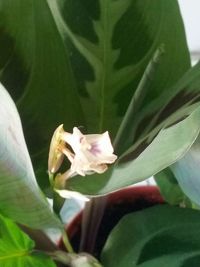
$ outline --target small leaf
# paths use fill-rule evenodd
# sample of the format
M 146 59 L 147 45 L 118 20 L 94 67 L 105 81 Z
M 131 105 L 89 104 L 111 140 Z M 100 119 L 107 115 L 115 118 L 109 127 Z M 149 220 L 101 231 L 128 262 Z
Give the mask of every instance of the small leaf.
M 163 205 L 150 208 L 127 215 L 120 221 L 112 231 L 104 247 L 102 254 L 102 263 L 104 267 L 116 266 L 119 267 L 161 267 L 184 267 L 199 266 L 200 262 L 200 230 L 199 228 L 200 212 L 189 209 L 180 208 Z
M 198 138 L 191 148 L 184 157 L 170 167 L 184 193 L 194 202 L 199 205 L 200 205 L 200 137 L 198 137 Z
M 57 227 L 61 227 L 61 224 L 58 219 L 53 213 L 45 197 L 40 190 L 37 184 L 23 134 L 21 123 L 17 110 L 13 101 L 1 84 L 0 85 L 0 204 L 0 211 L 5 215 L 20 223 L 36 228 Z
M 41 267 L 45 266 L 50 267 L 56 267 L 55 263 L 48 257 L 43 254 L 38 252 L 34 252 L 34 242 L 25 234 L 10 220 L 3 218 L 0 214 L 0 266 L 7 267 L 13 266 L 18 267 Z
M 154 176 L 154 178 L 156 182 L 159 187 L 161 193 L 165 201 L 172 205 L 179 205 L 190 206 L 191 208 L 191 203 L 188 202 L 190 202 L 186 196 L 181 189 L 179 185 L 170 168 L 168 167 Z

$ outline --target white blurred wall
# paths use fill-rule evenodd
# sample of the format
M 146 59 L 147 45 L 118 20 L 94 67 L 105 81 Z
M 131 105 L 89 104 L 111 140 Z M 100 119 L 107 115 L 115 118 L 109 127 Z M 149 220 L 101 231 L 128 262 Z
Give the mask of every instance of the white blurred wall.
M 200 60 L 200 0 L 178 0 L 183 18 L 185 26 L 186 33 L 188 42 L 188 45 L 191 53 L 191 57 L 193 62 L 194 63 L 199 60 Z

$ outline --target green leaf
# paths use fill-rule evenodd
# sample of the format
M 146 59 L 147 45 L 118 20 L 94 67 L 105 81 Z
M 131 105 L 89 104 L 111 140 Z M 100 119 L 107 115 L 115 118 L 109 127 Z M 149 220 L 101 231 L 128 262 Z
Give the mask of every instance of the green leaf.
M 180 208 L 163 205 L 150 208 L 127 215 L 120 221 L 112 231 L 104 247 L 102 254 L 102 264 L 106 267 L 114 266 L 121 267 L 161 267 L 159 266 L 168 267 L 183 267 L 199 266 L 200 262 L 200 230 L 199 228 L 200 212 L 189 209 Z
M 153 99 L 159 95 L 177 80 L 189 67 L 190 63 L 183 25 L 178 6 L 176 1 L 150 1 L 128 0 L 108 1 L 104 0 L 94 1 L 89 0 L 85 1 L 53 1 L 48 0 L 49 5 L 59 30 L 67 47 L 71 52 L 71 62 L 78 86 L 82 96 L 81 100 L 87 124 L 88 132 L 109 130 L 115 135 L 121 119 L 127 107 L 141 77 L 149 61 L 157 47 L 164 43 L 166 54 L 162 66 L 159 67 L 158 74 L 152 83 L 144 103 L 148 99 Z
M 137 120 L 137 113 L 140 108 L 141 108 L 141 104 L 143 101 L 147 93 L 152 81 L 154 78 L 156 74 L 156 68 L 158 68 L 158 64 L 160 63 L 160 59 L 164 52 L 163 46 L 162 48 L 161 46 L 155 53 L 153 57 L 149 63 L 137 88 L 132 98 L 127 110 L 121 123 L 120 127 L 117 132 L 117 134 L 114 141 L 114 145 L 115 153 L 119 155 L 131 146 L 133 142 L 133 127 L 135 127 L 135 125 L 134 121 Z
M 4 218 L 0 215 L 0 266 L 5 267 L 15 266 L 18 267 L 41 267 L 45 266 L 50 267 L 56 267 L 55 263 L 48 257 L 42 253 L 38 252 L 34 252 L 34 242 L 15 225 L 11 220 Z
M 0 1 L 0 12 L 1 16 L 0 25 L 1 38 L 0 43 L 0 58 L 3 56 L 3 62 L 0 60 L 0 79 L 9 92 L 17 104 L 29 149 L 34 156 L 34 162 L 43 180 L 40 184 L 44 184 L 44 180 L 49 181 L 46 174 L 47 164 L 47 157 L 50 140 L 54 130 L 59 124 L 64 123 L 66 128 L 70 129 L 75 125 L 84 125 L 84 120 L 73 73 L 71 69 L 71 64 L 69 60 L 70 52 L 66 49 L 46 0 L 42 1 L 28 0 L 17 0 L 15 1 Z
M 158 130 L 162 128 L 166 123 L 167 120 L 169 124 L 173 124 L 180 120 L 184 117 L 184 114 L 181 114 L 181 110 L 187 109 L 195 103 L 199 103 L 200 95 L 199 87 L 200 83 L 200 62 L 187 71 L 174 85 L 170 87 L 157 98 L 147 104 L 135 117 L 136 118 L 133 122 L 132 128 L 130 128 L 132 136 L 132 142 L 141 141 L 139 140 L 156 128 Z M 177 117 L 174 115 L 177 114 Z
M 96 0 L 75 1 L 71 0 L 46 0 L 42 1 L 26 0 L 17 0 L 13 1 L 0 1 L 0 12 L 1 16 L 0 25 L 1 38 L 0 43 L 0 79 L 16 101 L 21 116 L 26 139 L 31 152 L 38 180 L 43 187 L 48 186 L 46 171 L 48 148 L 53 131 L 60 123 L 64 123 L 65 129 L 69 131 L 74 126 L 84 126 L 88 133 L 99 132 L 106 130 L 114 137 L 133 95 L 146 68 L 156 49 L 163 43 L 165 50 L 165 54 L 153 80 L 150 79 L 149 87 L 144 99 L 139 99 L 140 107 L 135 115 L 136 120 L 131 123 L 127 138 L 131 145 L 138 139 L 151 131 L 162 119 L 167 109 L 167 116 L 171 114 L 171 107 L 177 91 L 177 87 L 170 87 L 190 68 L 190 60 L 182 20 L 177 2 L 173 0 L 152 0 L 150 4 L 149 0 L 120 0 L 116 1 Z M 159 124 L 156 134 L 165 126 Z M 184 91 L 180 101 L 182 106 L 184 102 Z M 140 147 L 140 154 L 145 148 Z M 159 114 L 158 122 L 155 114 Z
M 186 195 L 194 202 L 199 205 L 200 205 L 200 172 L 199 174 L 200 166 L 200 146 L 199 148 L 200 142 L 200 137 L 198 137 L 196 141 L 191 148 L 183 158 L 176 163 L 174 164 L 170 167 L 176 178 L 181 188 Z
M 161 194 L 166 202 L 167 202 L 172 205 L 177 205 L 190 206 L 191 208 L 191 203 L 189 203 L 189 201 L 186 196 L 181 189 L 179 185 L 170 168 L 167 168 L 155 175 L 154 174 L 154 178 L 156 182 L 159 187 Z
M 1 19 L 0 24 L 1 37 L 0 48 L 1 59 L 0 64 L 0 79 L 18 104 L 19 112 L 22 118 L 25 134 L 31 153 L 35 155 L 35 163 L 41 174 L 45 175 L 45 167 L 41 165 L 46 163 L 47 148 L 52 133 L 59 123 L 64 123 L 65 127 L 70 130 L 74 125 L 82 125 L 90 132 L 96 132 L 108 130 L 115 135 L 125 111 L 149 61 L 159 45 L 164 44 L 166 53 L 163 61 L 144 101 L 145 104 L 158 96 L 177 80 L 190 67 L 190 62 L 182 20 L 177 2 L 173 0 L 152 0 L 150 4 L 148 0 L 120 0 L 116 1 L 96 0 L 74 1 L 70 0 L 52 1 L 17 0 L 13 1 L 0 1 L 0 8 Z
M 119 155 L 130 147 L 132 147 L 125 155 L 127 161 L 134 159 L 151 143 L 160 130 L 174 124 L 180 121 L 195 109 L 199 102 L 200 96 L 199 86 L 200 84 L 200 64 L 197 64 L 183 75 L 179 81 L 165 92 L 161 96 L 149 103 L 146 107 L 139 111 L 139 114 L 135 113 L 134 106 L 138 104 L 133 102 L 137 92 L 134 94 L 129 107 L 120 127 L 115 144 L 119 146 Z M 156 57 L 152 59 L 148 66 L 140 83 L 138 88 L 141 92 L 148 89 L 157 72 L 158 66 L 157 62 L 159 54 Z M 128 120 L 126 123 L 130 126 L 125 129 L 126 135 L 122 136 L 122 140 L 118 141 L 121 130 L 124 128 L 124 121 L 128 116 Z
M 67 184 L 68 188 L 87 194 L 104 194 L 121 188 L 146 179 L 164 169 L 178 160 L 187 152 L 199 134 L 200 128 L 199 122 L 200 118 L 200 106 L 194 112 L 185 119 L 178 123 L 168 128 L 161 130 L 159 133 L 146 149 L 134 160 L 126 162 L 120 162 L 120 160 L 104 174 L 98 176 L 97 174 L 84 177 L 75 177 L 69 180 Z
M 37 184 L 29 155 L 27 149 L 22 130 L 21 123 L 17 110 L 14 103 L 8 93 L 0 83 L 0 204 L 0 211 L 5 215 L 20 223 L 36 228 L 57 227 L 61 227 L 61 224 L 57 217 L 53 214 L 52 210 L 45 197 L 40 190 Z

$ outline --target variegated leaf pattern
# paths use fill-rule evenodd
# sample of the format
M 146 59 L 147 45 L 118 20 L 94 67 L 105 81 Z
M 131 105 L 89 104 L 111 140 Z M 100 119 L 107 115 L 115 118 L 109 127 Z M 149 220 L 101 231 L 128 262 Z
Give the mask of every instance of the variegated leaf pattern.
M 127 107 L 147 64 L 155 51 L 161 44 L 165 45 L 166 54 L 150 88 L 145 103 L 150 99 L 154 99 L 186 71 L 189 66 L 189 58 L 181 19 L 176 1 L 163 1 L 104 0 L 68 1 L 64 0 L 52 1 L 16 0 L 18 1 L 0 1 L 2 40 L 1 44 L 3 53 L 2 61 L 1 80 L 17 102 L 24 126 L 26 137 L 32 153 L 40 151 L 49 140 L 52 132 L 59 122 L 63 122 L 67 128 L 71 128 L 74 124 L 83 126 L 90 132 L 109 130 L 114 137 Z M 34 127 L 38 142 L 37 149 L 34 143 L 31 128 Z M 166 8 L 170 11 L 171 17 L 167 15 Z M 168 30 L 171 34 L 165 34 Z
M 48 2 L 67 47 L 71 54 L 71 62 L 76 78 L 86 119 L 88 131 L 102 131 L 107 129 L 115 135 L 120 123 L 122 117 L 127 107 L 148 62 L 157 48 L 163 43 L 165 46 L 166 54 L 155 78 L 149 89 L 152 94 L 151 99 L 159 95 L 170 85 L 185 72 L 189 65 L 189 58 L 180 17 L 174 17 L 178 12 L 177 4 L 171 1 L 167 4 L 163 1 L 148 1 L 114 0 L 85 1 L 84 4 L 80 1 L 76 1 L 76 9 L 73 1 L 49 1 Z M 164 36 L 164 31 L 169 26 L 169 18 L 165 15 L 164 8 L 168 8 L 173 11 L 172 18 L 177 26 L 182 43 L 180 48 L 178 39 L 172 44 L 168 37 Z M 173 49 L 177 50 L 178 45 L 180 49 L 180 54 L 176 55 L 176 61 L 183 60 L 179 70 L 174 71 L 168 68 L 168 74 L 164 72 L 164 69 L 173 62 L 174 54 Z M 81 23 L 88 27 L 88 33 L 85 28 L 81 27 Z M 155 6 L 160 12 L 154 12 Z M 83 24 L 87 17 L 88 23 Z M 159 22 L 163 28 L 158 28 Z M 69 15 L 73 12 L 73 16 Z
M 152 141 L 162 128 L 167 127 L 185 117 L 196 107 L 195 103 L 198 99 L 199 71 L 199 66 L 187 73 L 184 79 L 180 79 L 190 66 L 190 62 L 182 20 L 177 2 L 173 0 L 76 0 L 43 0 L 26 0 L 6 1 L 0 0 L 0 12 L 1 16 L 0 27 L 1 34 L 0 47 L 0 79 L 16 101 L 21 116 L 27 142 L 34 160 L 38 179 L 42 183 L 47 180 L 46 169 L 47 151 L 51 135 L 59 123 L 64 123 L 66 130 L 70 130 L 74 125 L 83 127 L 86 132 L 102 132 L 108 129 L 113 139 L 116 134 L 131 99 L 138 90 L 138 85 L 150 60 L 157 49 L 163 44 L 164 54 L 156 66 L 153 77 L 146 75 L 146 81 L 148 88 L 133 118 L 130 122 L 130 128 L 127 132 L 127 143 L 121 150 L 120 162 L 131 161 L 136 158 Z
M 68 26 L 60 14 L 59 5 L 59 1 L 49 1 L 49 4 L 57 22 L 58 28 L 61 24 L 61 34 L 66 33 L 65 38 L 67 38 L 68 48 L 71 41 L 73 52 L 74 47 L 79 53 L 79 57 L 83 57 L 87 66 L 88 63 L 92 73 L 93 79 L 88 81 L 84 80 L 84 84 L 81 84 L 86 90 L 87 97 L 83 97 L 81 98 L 85 113 L 87 124 L 87 128 L 96 131 L 102 131 L 107 127 L 116 129 L 115 121 L 113 120 L 112 125 L 110 125 L 110 118 L 114 118 L 117 112 L 116 107 L 117 109 L 116 103 L 113 110 L 113 96 L 118 93 L 120 89 L 130 82 L 133 78 L 132 75 L 128 75 L 133 71 L 131 66 L 125 67 L 119 70 L 115 70 L 114 66 L 120 54 L 120 48 L 114 50 L 112 40 L 116 24 L 130 6 L 131 0 L 108 1 L 100 0 L 98 4 L 99 6 L 99 18 L 95 20 L 91 21 L 91 23 L 97 42 L 92 42 L 91 40 L 87 39 L 80 35 L 74 33 Z M 74 51 L 72 54 L 72 68 L 76 71 L 77 66 L 73 63 L 73 53 L 78 53 Z M 83 9 L 85 9 L 84 4 L 80 3 Z M 68 1 L 62 1 L 63 5 Z M 69 13 L 71 11 L 69 5 Z M 74 14 L 74 16 L 78 16 L 78 14 Z M 122 85 L 118 85 L 120 81 Z M 79 81 L 79 76 L 77 80 Z
M 190 148 L 198 136 L 200 131 L 200 126 L 198 122 L 200 118 L 200 106 L 190 114 L 187 118 L 176 124 L 160 131 L 158 135 L 154 139 L 134 160 L 119 163 L 118 162 L 102 175 L 94 174 L 96 175 L 91 175 L 83 179 L 83 177 L 75 177 L 67 182 L 67 187 L 73 190 L 77 190 L 86 194 L 105 194 L 111 191 L 117 190 L 123 187 L 142 181 L 159 172 L 180 159 Z

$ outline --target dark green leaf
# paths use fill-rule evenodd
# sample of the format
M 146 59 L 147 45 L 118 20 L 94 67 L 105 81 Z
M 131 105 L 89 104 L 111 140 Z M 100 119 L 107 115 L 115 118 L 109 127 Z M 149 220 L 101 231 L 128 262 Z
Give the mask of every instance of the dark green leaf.
M 200 262 L 200 230 L 199 228 L 200 212 L 189 209 L 171 207 L 167 205 L 158 206 L 134 213 L 125 216 L 112 231 L 103 250 L 102 257 L 102 262 L 105 267 L 115 266 L 120 267 L 161 267 L 184 267 L 199 266 Z
M 3 218 L 0 214 L 0 266 L 5 267 L 9 267 L 13 266 L 18 267 L 44 267 L 42 266 L 51 267 L 56 267 L 55 263 L 48 257 L 43 254 L 44 253 L 34 252 L 34 242 L 25 234 L 10 220 Z
M 165 47 L 165 56 L 156 76 L 151 85 L 144 103 L 156 98 L 179 78 L 190 67 L 189 56 L 182 21 L 177 3 L 173 0 L 152 0 L 150 4 L 149 0 L 122 0 L 114 1 L 96 0 L 74 1 L 70 0 L 52 1 L 17 0 L 15 1 L 0 1 L 0 8 L 1 19 L 0 23 L 1 39 L 0 45 L 1 65 L 0 79 L 17 102 L 24 127 L 26 137 L 31 153 L 36 155 L 35 160 L 36 166 L 40 168 L 40 175 L 44 176 L 45 167 L 40 165 L 45 164 L 47 155 L 47 149 L 52 133 L 59 123 L 64 123 L 66 128 L 70 130 L 75 125 L 83 125 L 90 132 L 109 130 L 114 137 L 123 115 L 150 59 L 155 51 L 163 43 Z M 84 115 L 86 119 L 84 123 Z
M 164 48 L 160 47 L 155 53 L 153 57 L 148 65 L 138 86 L 132 98 L 121 124 L 114 141 L 114 145 L 115 153 L 119 154 L 120 155 L 133 144 L 133 130 L 135 126 L 133 121 L 137 120 L 137 113 L 140 108 L 143 101 L 147 93 L 150 86 L 151 86 L 151 82 L 154 78 L 156 74 L 156 68 L 158 68 L 158 64 L 160 63 L 160 59 L 164 52 Z
M 4 60 L 1 62 L 0 79 L 17 103 L 25 134 L 31 154 L 35 155 L 34 160 L 36 168 L 40 168 L 39 174 L 48 181 L 47 174 L 45 178 L 47 166 L 47 155 L 51 136 L 54 130 L 59 124 L 64 123 L 66 127 L 70 129 L 75 125 L 83 125 L 83 114 L 79 99 L 74 77 L 69 59 L 69 53 L 66 49 L 55 22 L 47 1 L 23 0 L 18 0 L 14 1 L 0 1 L 0 31 L 3 35 L 1 44 L 0 57 L 3 55 Z
M 129 156 L 126 155 L 126 160 L 130 160 L 134 158 L 142 152 L 148 145 L 153 139 L 160 130 L 176 123 L 184 118 L 195 109 L 199 102 L 200 96 L 199 85 L 200 87 L 200 64 L 198 64 L 189 70 L 174 86 L 170 88 L 165 92 L 158 98 L 151 102 L 137 114 L 132 114 L 133 118 L 133 121 L 129 123 L 129 129 L 127 132 L 125 140 L 125 145 L 127 142 L 129 146 L 133 145 L 128 154 Z M 145 86 L 149 87 L 148 80 Z M 156 73 L 157 69 L 154 70 Z
M 176 205 L 191 206 L 191 204 L 184 193 L 183 192 L 180 187 L 170 168 L 167 168 L 162 171 L 155 175 L 154 174 L 154 179 L 155 179 L 157 184 L 159 187 L 161 194 L 166 202 L 167 202 L 172 205 Z
M 146 99 L 153 99 L 158 96 L 177 80 L 190 66 L 189 56 L 182 21 L 176 1 L 162 1 L 154 0 L 149 3 L 149 1 L 122 0 L 114 1 L 97 0 L 77 1 L 48 1 L 53 15 L 68 50 L 71 50 L 71 63 L 82 98 L 83 107 L 87 123 L 87 127 L 89 131 L 99 131 L 108 130 L 115 134 L 121 119 L 127 107 L 147 64 L 158 46 L 164 43 L 166 53 L 163 63 L 159 68 L 158 73 L 151 85 Z
M 133 135 L 136 139 L 141 136 L 143 136 L 159 125 L 162 126 L 166 119 L 168 119 L 174 113 L 179 111 L 182 109 L 192 105 L 193 104 L 199 102 L 200 95 L 199 91 L 200 77 L 200 64 L 198 64 L 192 68 L 185 73 L 173 86 L 168 88 L 165 92 L 156 99 L 152 101 L 149 101 L 145 107 L 141 110 L 137 120 L 136 119 L 135 123 Z M 181 120 L 181 117 L 178 117 L 177 120 Z M 170 122 L 174 123 L 175 121 Z

